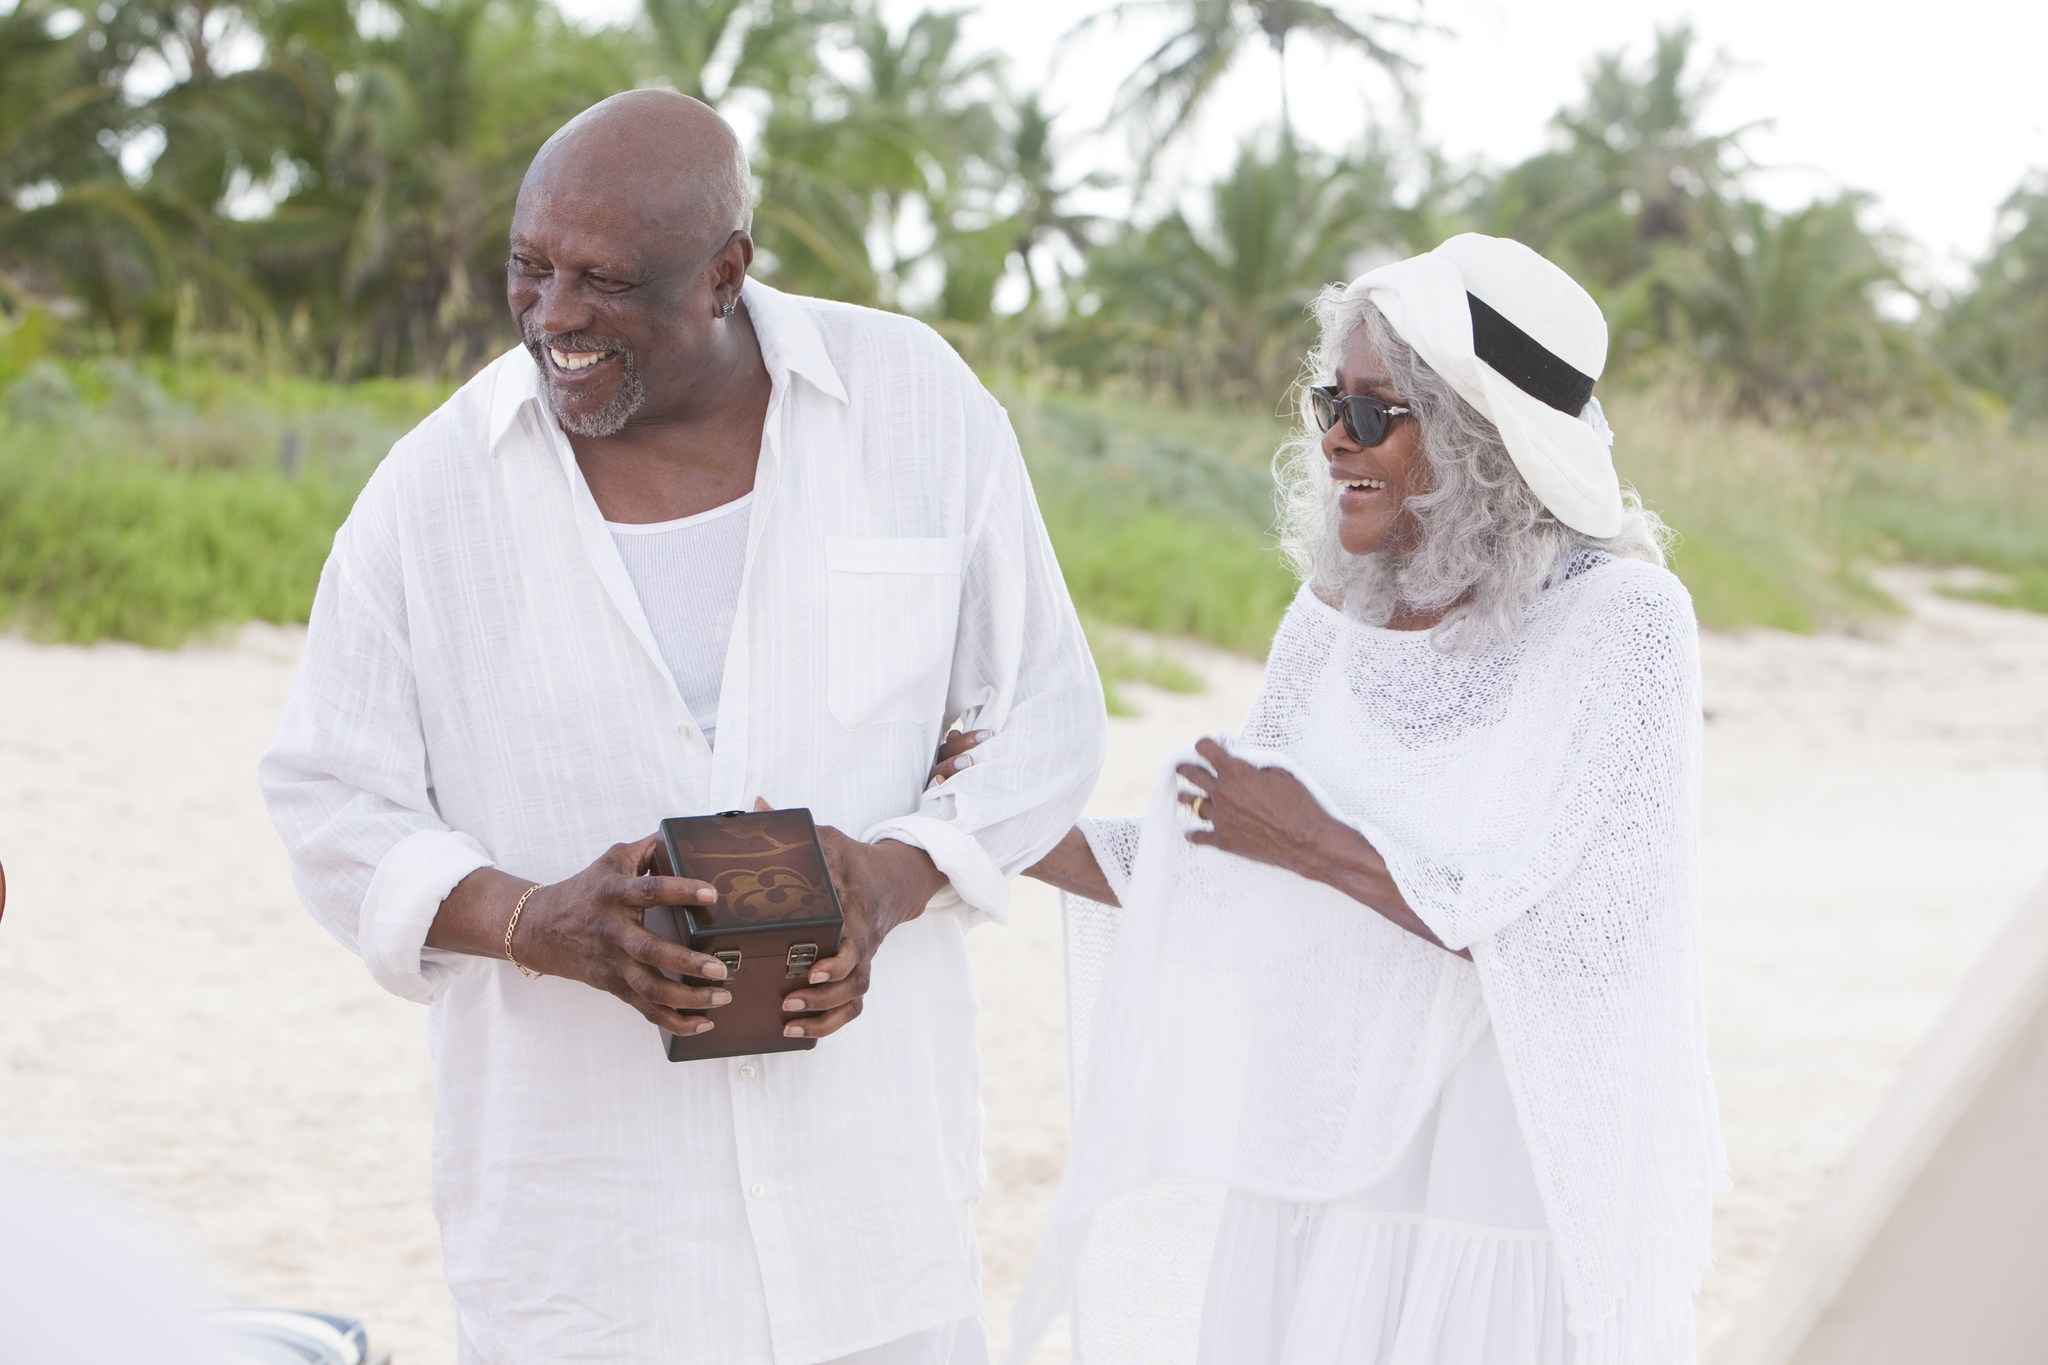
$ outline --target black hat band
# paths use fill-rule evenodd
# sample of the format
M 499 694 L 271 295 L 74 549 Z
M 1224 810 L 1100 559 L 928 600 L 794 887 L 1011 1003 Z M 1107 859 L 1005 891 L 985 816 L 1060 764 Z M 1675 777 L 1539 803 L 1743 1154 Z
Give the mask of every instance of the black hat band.
M 1595 379 L 1579 371 L 1468 291 L 1475 354 L 1524 392 L 1559 411 L 1577 418 L 1591 397 Z

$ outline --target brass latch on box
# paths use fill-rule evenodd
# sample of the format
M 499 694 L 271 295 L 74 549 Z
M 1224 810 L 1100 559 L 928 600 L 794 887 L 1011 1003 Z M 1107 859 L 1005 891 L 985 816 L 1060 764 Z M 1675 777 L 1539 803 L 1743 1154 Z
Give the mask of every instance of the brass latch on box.
M 803 978 L 808 976 L 809 970 L 817 960 L 819 952 L 817 943 L 796 943 L 789 948 L 787 958 L 786 976 L 790 978 Z
M 741 964 L 742 956 L 740 950 L 721 950 L 712 954 L 726 966 L 728 979 L 736 976 Z

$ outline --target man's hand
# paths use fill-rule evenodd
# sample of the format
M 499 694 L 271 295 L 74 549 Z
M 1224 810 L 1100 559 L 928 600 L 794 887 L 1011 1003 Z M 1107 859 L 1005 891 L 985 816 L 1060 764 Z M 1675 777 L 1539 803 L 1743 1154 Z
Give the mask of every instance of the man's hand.
M 713 902 L 717 893 L 703 881 L 651 875 L 656 836 L 615 846 L 577 875 L 533 891 L 521 912 L 511 946 L 513 959 L 531 971 L 576 980 L 615 995 L 659 1027 L 684 1036 L 713 1029 L 715 1021 L 694 1013 L 730 1003 L 730 992 L 721 986 L 675 983 L 662 971 L 718 983 L 728 972 L 716 958 L 664 940 L 643 927 L 642 912 L 653 906 Z M 809 980 L 786 995 L 783 1009 L 793 1016 L 785 1036 L 826 1037 L 860 1014 L 874 954 L 890 930 L 918 914 L 947 881 L 922 850 L 895 840 L 869 846 L 825 825 L 817 831 L 845 916 L 839 950 L 814 965 Z M 471 873 L 444 899 L 426 939 L 430 947 L 493 957 L 505 956 L 504 932 L 518 899 L 532 883 L 490 867 Z
M 726 977 L 725 965 L 713 957 L 667 941 L 643 927 L 642 913 L 652 906 L 711 902 L 717 893 L 704 881 L 651 875 L 656 836 L 635 843 L 616 845 L 570 879 L 534 890 L 522 909 L 511 946 L 512 958 L 529 970 L 582 982 L 615 995 L 664 1030 L 685 1036 L 714 1028 L 712 1019 L 677 1012 L 713 1009 L 732 999 L 724 987 L 690 985 L 669 980 L 662 971 L 718 982 Z M 428 946 L 486 956 L 505 955 L 504 931 L 520 895 L 534 884 L 488 867 L 469 874 L 443 902 L 426 939 Z
M 790 1037 L 825 1037 L 860 1015 L 869 984 L 873 957 L 887 934 L 900 924 L 921 915 L 927 903 L 947 882 L 923 850 L 892 839 L 867 845 L 830 826 L 820 826 L 817 831 L 845 918 L 838 952 L 816 963 L 807 982 L 784 997 L 784 1011 L 807 1016 L 787 1023 L 783 1034 Z M 767 809 L 766 803 L 757 801 L 756 809 Z

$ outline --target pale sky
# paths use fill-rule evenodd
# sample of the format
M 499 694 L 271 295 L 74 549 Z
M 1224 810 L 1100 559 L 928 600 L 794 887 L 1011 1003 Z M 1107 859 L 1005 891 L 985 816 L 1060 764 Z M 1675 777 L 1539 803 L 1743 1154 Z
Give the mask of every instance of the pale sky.
M 1410 37 L 1406 47 L 1420 62 L 1422 134 L 1454 156 L 1505 166 L 1543 147 L 1550 115 L 1581 92 L 1583 67 L 1593 53 L 1620 47 L 1646 54 L 1654 25 L 1692 19 L 1705 52 L 1723 51 L 1734 64 L 1705 121 L 1711 131 L 1769 119 L 1746 143 L 1756 160 L 1775 169 L 1757 183 L 1765 198 L 1786 207 L 1844 186 L 1876 193 L 1875 221 L 1902 229 L 1917 245 L 1913 264 L 1922 280 L 1958 281 L 1991 239 L 1997 208 L 2031 166 L 2048 169 L 2048 5 L 2038 0 L 1946 0 L 1939 4 L 1878 0 L 1857 4 L 1797 0 L 1566 0 L 1429 0 L 1424 16 L 1451 35 Z M 1145 48 L 1146 25 L 1100 28 L 1051 62 L 1060 37 L 1104 0 L 986 0 L 968 22 L 969 45 L 1006 52 L 1015 88 L 1043 87 L 1076 135 L 1100 121 L 1113 89 Z M 1289 53 L 1287 85 L 1296 126 L 1333 149 L 1357 139 L 1374 105 L 1392 123 L 1386 88 L 1349 52 L 1326 53 L 1297 42 Z M 1249 53 L 1170 172 L 1204 179 L 1227 167 L 1242 136 L 1278 121 L 1279 65 L 1262 45 Z M 1128 168 L 1121 139 L 1076 136 L 1071 165 Z M 632 12 L 634 0 L 561 0 L 571 15 L 599 21 Z M 925 7 L 916 0 L 883 0 L 899 23 Z M 1339 9 L 1400 11 L 1400 0 L 1344 5 Z
M 1734 64 L 1705 122 L 1712 131 L 1769 119 L 1746 143 L 1756 161 L 1779 169 L 1757 183 L 1765 198 L 1787 206 L 1846 185 L 1878 195 L 1877 220 L 1901 228 L 1920 246 L 1918 266 L 1935 278 L 1954 281 L 1990 241 L 1997 207 L 2032 166 L 2048 169 L 2048 4 L 2010 0 L 1832 3 L 1804 0 L 1555 0 L 1540 4 L 1503 0 L 1429 0 L 1424 16 L 1453 35 L 1408 40 L 1421 65 L 1422 133 L 1454 156 L 1507 165 L 1544 147 L 1548 117 L 1583 90 L 1582 70 L 1593 53 L 1620 47 L 1646 55 L 1654 26 L 1691 19 L 1707 52 L 1724 51 Z M 1098 120 L 1108 93 L 1145 47 L 1135 23 L 1120 37 L 1109 27 L 1071 48 L 1048 82 L 1048 60 L 1059 34 L 1102 6 L 1099 0 L 991 0 L 971 21 L 974 41 L 1009 52 L 1018 85 L 1044 84 L 1080 125 Z M 1289 46 L 1288 86 L 1295 125 L 1330 146 L 1340 145 L 1364 124 L 1368 89 L 1381 89 L 1350 52 L 1326 53 Z M 1263 49 L 1249 54 L 1202 129 L 1195 170 L 1211 173 L 1227 164 L 1241 135 L 1278 118 L 1278 63 Z M 1391 0 L 1345 6 L 1339 9 L 1401 11 Z M 892 11 L 908 16 L 918 5 L 890 0 Z

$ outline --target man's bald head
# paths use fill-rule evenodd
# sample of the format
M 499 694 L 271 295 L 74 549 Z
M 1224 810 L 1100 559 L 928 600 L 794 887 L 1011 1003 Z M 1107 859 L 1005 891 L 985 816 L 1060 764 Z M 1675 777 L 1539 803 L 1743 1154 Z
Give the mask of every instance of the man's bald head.
M 720 247 L 733 233 L 751 228 L 752 185 L 746 154 L 732 128 L 708 105 L 680 93 L 650 89 L 624 92 L 608 98 L 579 114 L 551 137 L 532 161 L 519 192 L 522 207 L 533 197 L 633 206 L 653 232 L 707 252 Z
M 571 438 L 606 441 L 637 421 L 643 429 L 701 416 L 731 399 L 730 377 L 740 372 L 765 375 L 742 295 L 754 251 L 748 234 L 751 187 L 745 156 L 731 128 L 706 105 L 677 93 L 643 90 L 616 95 L 585 111 L 547 142 L 528 169 L 512 219 L 506 301 L 539 371 L 549 406 Z

